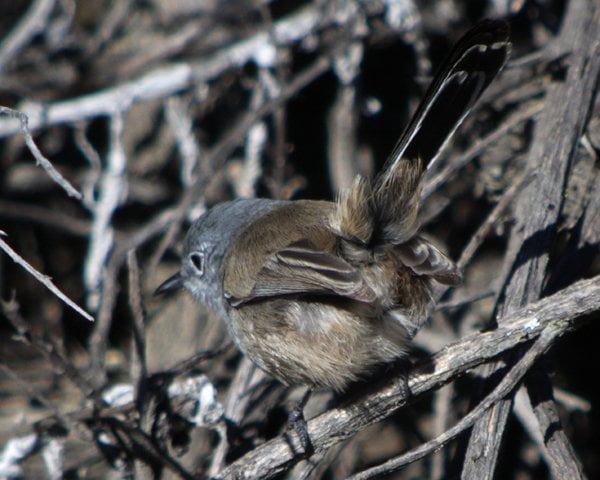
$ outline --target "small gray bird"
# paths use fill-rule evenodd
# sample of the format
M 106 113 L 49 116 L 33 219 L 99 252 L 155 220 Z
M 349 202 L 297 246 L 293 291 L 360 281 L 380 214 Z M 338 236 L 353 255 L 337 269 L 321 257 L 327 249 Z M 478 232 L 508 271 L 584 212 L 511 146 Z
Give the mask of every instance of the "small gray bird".
M 423 174 L 507 60 L 510 50 L 508 25 L 502 21 L 483 21 L 461 39 L 441 69 L 379 175 L 372 180 L 358 177 L 351 188 L 341 193 L 336 202 L 307 200 L 281 201 L 266 199 L 240 199 L 220 204 L 210 209 L 193 224 L 186 237 L 181 270 L 156 289 L 159 293 L 183 286 L 200 302 L 214 310 L 227 324 L 231 337 L 240 349 L 259 367 L 285 384 L 302 384 L 311 387 L 329 387 L 341 392 L 350 382 L 367 377 L 378 365 L 406 356 L 412 338 L 425 321 L 433 282 L 456 286 L 462 278 L 455 264 L 419 233 L 418 215 Z

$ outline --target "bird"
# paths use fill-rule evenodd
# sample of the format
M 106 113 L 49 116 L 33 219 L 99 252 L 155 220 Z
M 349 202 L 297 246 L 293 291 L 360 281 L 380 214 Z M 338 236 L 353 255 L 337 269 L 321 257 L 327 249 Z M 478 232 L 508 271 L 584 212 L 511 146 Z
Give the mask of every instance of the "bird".
M 504 66 L 510 54 L 509 27 L 503 20 L 486 20 L 479 23 L 461 38 L 435 76 L 424 97 L 380 171 L 374 178 L 357 177 L 349 188 L 341 191 L 336 200 L 278 200 L 259 198 L 236 199 L 213 206 L 193 223 L 185 237 L 181 269 L 156 289 L 159 294 L 183 287 L 198 301 L 213 310 L 225 321 L 234 344 L 260 368 L 286 385 L 305 385 L 310 389 L 326 387 L 341 393 L 352 383 L 369 377 L 380 365 L 404 358 L 409 354 L 413 337 L 426 321 L 434 284 L 459 285 L 462 275 L 455 263 L 420 233 L 419 213 L 423 176 L 488 86 Z

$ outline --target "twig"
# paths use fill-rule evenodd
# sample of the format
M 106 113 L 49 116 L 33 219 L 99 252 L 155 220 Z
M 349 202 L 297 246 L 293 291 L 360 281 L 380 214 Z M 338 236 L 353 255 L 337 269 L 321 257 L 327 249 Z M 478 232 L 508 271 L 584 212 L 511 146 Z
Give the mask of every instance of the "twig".
M 423 190 L 423 200 L 429 197 L 450 179 L 452 175 L 470 163 L 474 158 L 482 153 L 491 144 L 499 139 L 512 129 L 522 122 L 533 119 L 539 114 L 543 107 L 543 102 L 538 102 L 519 110 L 511 115 L 500 127 L 495 129 L 481 140 L 476 142 L 473 146 L 456 158 L 454 158 L 438 173 L 433 177 L 426 180 Z
M 146 348 L 145 323 L 146 313 L 142 304 L 140 284 L 140 271 L 135 252 L 136 251 L 130 250 L 127 256 L 127 263 L 129 274 L 129 301 L 133 319 L 133 351 L 131 361 L 131 370 L 132 382 L 135 387 L 135 397 L 138 404 L 143 401 L 145 392 L 145 383 L 147 375 L 146 358 Z
M 52 412 L 53 415 L 62 420 L 60 410 L 50 402 L 50 400 L 45 397 L 43 393 L 38 390 L 31 382 L 24 379 L 8 365 L 6 364 L 0 358 L 0 370 L 8 377 L 17 383 L 19 387 L 26 393 L 30 400 L 34 400 L 38 402 L 47 409 Z
M 13 201 L 0 200 L 0 217 L 13 219 L 22 222 L 31 222 L 50 227 L 57 230 L 62 230 L 67 233 L 80 237 L 86 237 L 89 233 L 91 229 L 91 225 L 89 221 L 83 219 L 72 217 L 61 211 Z
M 35 130 L 41 127 L 74 122 L 95 117 L 114 115 L 116 111 L 125 112 L 132 104 L 158 98 L 164 98 L 190 87 L 212 80 L 231 68 L 242 66 L 252 60 L 261 65 L 271 65 L 275 58 L 273 45 L 271 39 L 273 35 L 278 44 L 290 44 L 305 38 L 318 28 L 333 23 L 338 25 L 340 20 L 334 13 L 324 18 L 322 9 L 311 4 L 275 23 L 272 35 L 261 31 L 230 46 L 221 50 L 213 56 L 194 63 L 178 62 L 156 69 L 136 79 L 108 89 L 78 98 L 60 101 L 26 112 L 30 118 L 30 129 Z M 14 134 L 18 131 L 12 123 L 0 121 L 0 138 Z M 374 1 L 370 8 L 372 14 L 380 13 L 384 6 Z
M 462 252 L 457 264 L 460 269 L 464 269 L 468 264 L 477 250 L 481 245 L 484 239 L 489 235 L 493 228 L 505 212 L 508 207 L 515 199 L 516 195 L 524 189 L 536 177 L 534 172 L 530 173 L 526 172 L 506 190 L 492 211 L 471 238 L 469 242 Z
M 462 432 L 469 428 L 494 404 L 512 392 L 515 387 L 540 356 L 547 352 L 552 345 L 559 331 L 548 328 L 543 330 L 541 334 L 523 357 L 511 369 L 493 391 L 480 402 L 478 406 L 466 415 L 454 426 L 441 435 L 398 457 L 389 460 L 382 464 L 351 476 L 346 480 L 365 480 L 392 473 L 403 466 L 418 460 L 431 453 L 437 451 Z
M 25 343 L 32 346 L 46 358 L 56 373 L 67 378 L 81 391 L 84 396 L 92 399 L 97 407 L 102 404 L 99 394 L 97 393 L 77 368 L 68 361 L 52 339 L 45 339 L 38 333 L 30 329 L 28 325 L 19 313 L 19 306 L 15 299 L 13 298 L 8 301 L 0 301 L 0 306 L 5 316 L 17 331 Z
M 106 381 L 105 356 L 108 335 L 110 331 L 113 311 L 116 303 L 116 299 L 119 289 L 117 279 L 117 275 L 122 261 L 122 257 L 115 261 L 113 256 L 102 273 L 102 280 L 101 303 L 96 322 L 95 327 L 88 341 L 90 356 L 90 370 L 91 378 L 96 388 L 100 388 Z
M 132 328 L 132 350 L 130 362 L 130 370 L 131 380 L 134 387 L 134 400 L 140 417 L 139 428 L 146 433 L 150 432 L 154 417 L 155 399 L 148 398 L 148 384 L 146 360 L 146 346 L 145 323 L 146 313 L 142 303 L 140 287 L 140 272 L 135 250 L 130 250 L 127 255 L 129 298 L 130 309 L 133 317 Z M 148 477 L 151 471 L 150 466 L 136 459 L 134 466 L 136 477 L 143 478 Z
M 224 414 L 227 419 L 235 424 L 239 424 L 244 417 L 250 404 L 251 397 L 248 393 L 258 385 L 265 380 L 265 374 L 256 368 L 254 364 L 245 356 L 240 363 L 228 391 L 224 406 Z M 212 454 L 211 462 L 207 473 L 211 478 L 220 472 L 225 464 L 226 455 L 229 448 L 229 442 L 227 436 L 221 435 L 218 444 Z
M 534 367 L 527 375 L 525 383 L 532 407 L 542 445 L 541 450 L 542 456 L 555 478 L 586 478 L 580 461 L 562 426 L 556 403 L 553 396 L 553 387 L 551 378 L 542 364 Z
M 256 184 L 262 173 L 262 167 L 261 162 L 263 154 L 268 137 L 268 130 L 264 121 L 261 121 L 251 127 L 246 138 L 243 165 L 238 179 L 235 183 L 236 195 L 243 197 L 252 197 L 256 196 Z
M 434 393 L 433 414 L 433 431 L 438 437 L 444 433 L 448 428 L 450 424 L 452 414 L 451 410 L 452 400 L 456 393 L 456 391 L 453 384 L 448 384 L 438 390 Z M 440 480 L 446 477 L 445 472 L 445 466 L 447 458 L 447 452 L 439 450 L 435 452 L 430 459 L 431 471 L 430 476 L 431 480 Z
M 10 256 L 13 261 L 21 266 L 55 295 L 66 304 L 77 312 L 86 319 L 92 322 L 94 321 L 94 317 L 92 316 L 67 297 L 52 281 L 49 277 L 39 272 L 24 259 L 13 250 L 1 237 L 6 235 L 6 233 L 0 230 L 0 248 L 6 252 Z
M 177 146 L 182 162 L 180 171 L 180 175 L 182 183 L 186 187 L 192 183 L 195 177 L 200 160 L 202 151 L 199 143 L 193 133 L 192 127 L 193 125 L 192 119 L 186 110 L 183 100 L 179 97 L 170 97 L 165 103 L 165 108 L 166 118 L 173 134 L 177 141 Z
M 102 47 L 114 37 L 117 30 L 126 20 L 130 14 L 132 5 L 135 0 L 122 0 L 110 4 L 108 11 L 105 11 L 100 19 L 100 25 L 95 34 L 87 46 L 86 51 L 86 57 L 92 56 Z
M 123 115 L 119 112 L 113 115 L 110 122 L 111 128 L 110 150 L 107 155 L 108 166 L 101 176 L 98 202 L 92 207 L 94 217 L 89 247 L 84 267 L 84 280 L 88 293 L 88 305 L 95 311 L 99 305 L 99 292 L 101 284 L 102 271 L 105 267 L 107 258 L 114 244 L 114 230 L 111 219 L 115 211 L 124 199 L 127 183 L 125 176 L 126 156 L 122 145 L 123 122 Z
M 30 41 L 40 32 L 44 30 L 48 24 L 48 19 L 54 7 L 56 0 L 37 0 L 31 4 L 28 10 L 11 32 L 6 36 L 0 45 L 0 73 L 4 69 L 7 63 Z
M 592 408 L 591 402 L 563 389 L 555 387 L 553 391 L 553 394 L 557 402 L 558 402 L 568 411 L 580 411 L 586 413 L 590 412 Z
M 355 102 L 356 98 L 356 87 L 354 83 L 360 71 L 360 65 L 363 59 L 364 47 L 358 40 L 350 44 L 345 50 L 336 55 L 333 62 L 333 70 L 337 77 L 340 84 L 338 88 L 335 103 L 328 116 L 328 152 L 327 156 L 331 187 L 334 193 L 350 187 L 357 173 L 357 132 L 358 114 Z
M 514 395 L 513 409 L 513 413 L 529 436 L 533 444 L 536 446 L 539 453 L 544 459 L 546 463 L 549 463 L 548 453 L 545 447 L 543 437 L 540 431 L 538 422 L 532 408 L 531 402 L 526 390 L 522 385 L 521 388 L 517 389 Z
M 273 165 L 271 175 L 265 179 L 272 198 L 279 199 L 285 198 L 283 195 L 283 187 L 285 183 L 284 168 L 286 161 L 286 127 L 287 109 L 282 105 L 273 112 L 273 150 L 272 161 Z M 265 28 L 268 32 L 272 42 L 277 49 L 276 53 L 278 60 L 275 65 L 275 76 L 271 75 L 268 69 L 262 68 L 259 73 L 264 78 L 269 78 L 268 84 L 266 81 L 261 81 L 270 98 L 280 94 L 281 85 L 285 85 L 288 71 L 285 59 L 288 53 L 283 46 L 279 44 L 275 35 L 273 19 L 269 8 L 267 4 L 263 4 L 259 10 L 264 22 Z M 267 75 L 262 74 L 266 71 Z
M 123 443 L 122 447 L 141 460 L 150 465 L 161 465 L 176 473 L 182 478 L 188 480 L 193 480 L 196 478 L 184 468 L 180 463 L 165 452 L 157 445 L 153 438 L 138 428 L 133 426 L 129 423 L 115 417 L 101 418 L 101 424 L 107 426 Z
M 81 193 L 74 188 L 53 166 L 49 160 L 39 150 L 32 137 L 28 126 L 29 120 L 28 116 L 22 112 L 8 108 L 9 107 L 0 106 L 0 115 L 4 115 L 9 117 L 18 119 L 20 123 L 20 129 L 25 139 L 25 143 L 36 160 L 37 164 L 43 168 L 53 181 L 63 188 L 67 193 L 70 196 L 80 200 L 82 197 Z
M 188 358 L 179 362 L 167 370 L 160 373 L 171 376 L 179 375 L 183 375 L 198 367 L 201 362 L 221 356 L 233 347 L 233 343 L 226 343 L 214 349 L 205 351 L 201 351 Z
M 262 173 L 262 160 L 269 133 L 265 120 L 263 119 L 258 121 L 250 127 L 245 138 L 244 153 L 244 159 L 241 166 L 232 172 L 232 183 L 237 197 L 252 197 L 256 196 L 255 186 Z M 277 96 L 280 92 L 280 87 L 271 73 L 265 68 L 261 68 L 258 73 L 259 81 L 253 90 L 250 102 L 250 110 L 255 111 L 266 102 L 266 100 Z
M 101 176 L 102 170 L 102 164 L 100 156 L 98 152 L 93 146 L 87 137 L 86 132 L 88 125 L 88 121 L 81 121 L 74 124 L 74 138 L 75 144 L 84 157 L 88 162 L 90 168 L 86 175 L 82 190 L 83 192 L 83 201 L 88 208 L 93 209 L 95 201 L 95 192 Z
M 494 291 L 486 291 L 481 293 L 477 293 L 469 297 L 463 298 L 454 299 L 450 301 L 437 303 L 435 306 L 435 310 L 438 311 L 456 308 L 462 307 L 470 304 L 490 297 L 494 295 Z

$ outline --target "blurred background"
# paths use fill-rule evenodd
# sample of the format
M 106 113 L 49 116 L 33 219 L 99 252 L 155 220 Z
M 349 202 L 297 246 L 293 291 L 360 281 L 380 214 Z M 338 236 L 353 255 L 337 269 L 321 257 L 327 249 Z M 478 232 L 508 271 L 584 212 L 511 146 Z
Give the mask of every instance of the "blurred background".
M 511 63 L 491 87 L 427 178 L 422 216 L 425 230 L 456 260 L 500 200 L 509 202 L 474 253 L 464 258 L 465 285 L 446 293 L 431 322 L 415 339 L 415 364 L 467 334 L 493 327 L 493 318 L 502 311 L 502 286 L 509 235 L 514 222 L 510 188 L 522 180 L 547 87 L 564 80 L 566 51 L 559 42 L 566 17 L 599 18 L 594 1 L 512 0 L 388 0 L 374 1 L 246 0 L 15 0 L 0 4 L 0 105 L 9 109 L 0 110 L 0 228 L 5 243 L 96 319 L 91 324 L 2 252 L 0 258 L 0 478 L 181 478 L 184 471 L 203 478 L 285 429 L 286 407 L 302 390 L 284 388 L 253 369 L 230 344 L 224 325 L 183 293 L 167 298 L 152 298 L 152 291 L 178 268 L 181 241 L 190 222 L 213 204 L 240 196 L 331 199 L 358 174 L 372 175 L 384 162 L 437 67 L 457 39 L 481 18 L 506 18 L 511 25 L 513 49 Z M 600 146 L 600 115 L 592 102 L 585 132 L 569 167 L 543 293 L 549 295 L 581 278 L 598 275 L 598 150 Z M 474 378 L 467 375 L 355 436 L 320 462 L 307 478 L 341 478 L 419 445 L 457 422 L 473 405 Z M 597 316 L 560 341 L 543 362 L 551 374 L 562 426 L 589 478 L 600 478 L 600 419 L 596 408 L 600 329 Z M 550 476 L 527 398 L 513 403 L 495 477 L 533 479 Z M 200 425 L 173 418 L 148 400 L 143 407 L 130 402 L 133 394 L 160 388 L 165 370 L 177 378 L 193 375 L 218 394 L 208 407 L 215 415 Z M 389 478 L 451 478 L 458 476 L 468 434 L 441 451 L 403 469 Z M 155 454 L 149 474 L 136 461 L 123 426 L 120 437 L 106 425 L 114 422 L 146 432 L 183 470 Z M 32 153 L 15 109 L 27 115 L 29 130 L 47 165 Z M 322 391 L 309 406 L 309 417 L 326 409 L 331 395 Z M 199 351 L 219 353 L 192 365 L 183 363 Z M 126 400 L 121 404 L 114 399 L 116 385 L 122 387 Z M 288 478 L 304 478 L 296 469 Z

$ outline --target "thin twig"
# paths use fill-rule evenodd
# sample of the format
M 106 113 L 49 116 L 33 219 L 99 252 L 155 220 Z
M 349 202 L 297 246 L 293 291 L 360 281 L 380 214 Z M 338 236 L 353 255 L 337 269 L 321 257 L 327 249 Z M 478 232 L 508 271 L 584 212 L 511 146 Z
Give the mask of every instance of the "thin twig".
M 14 262 L 20 265 L 36 279 L 52 292 L 56 296 L 66 304 L 77 312 L 86 319 L 92 322 L 94 321 L 94 317 L 88 313 L 67 297 L 52 281 L 49 277 L 39 272 L 24 259 L 13 250 L 1 237 L 6 235 L 6 233 L 0 230 L 0 248 L 6 252 Z
M 94 311 L 98 308 L 102 274 L 108 257 L 114 245 L 114 228 L 112 224 L 112 218 L 116 209 L 123 202 L 127 185 L 125 177 L 127 159 L 122 142 L 123 126 L 123 115 L 118 112 L 113 115 L 110 124 L 111 128 L 110 149 L 107 155 L 107 166 L 101 177 L 99 184 L 100 188 L 98 201 L 93 205 L 93 222 L 90 243 L 84 267 L 84 281 L 88 292 L 88 304 Z
M 146 356 L 146 347 L 145 324 L 146 313 L 142 303 L 140 283 L 140 271 L 135 251 L 131 249 L 127 256 L 127 263 L 129 274 L 129 303 L 133 318 L 133 349 L 131 361 L 131 370 L 132 382 L 135 387 L 136 391 L 135 397 L 138 403 L 142 402 L 145 391 L 145 383 L 147 375 Z
M 437 303 L 435 306 L 435 310 L 438 311 L 462 307 L 470 304 L 490 297 L 494 295 L 494 291 L 489 290 L 484 292 L 475 294 L 466 298 L 462 298 L 454 299 L 450 301 Z
M 492 211 L 471 238 L 469 242 L 462 252 L 457 264 L 460 269 L 464 269 L 468 264 L 481 245 L 483 241 L 490 233 L 505 212 L 508 207 L 515 199 L 516 195 L 526 187 L 535 177 L 535 172 L 526 172 L 506 190 Z
M 24 137 L 27 146 L 39 165 L 43 168 L 53 181 L 65 190 L 68 195 L 79 200 L 82 198 L 81 193 L 74 188 L 54 167 L 50 161 L 44 156 L 38 148 L 33 139 L 28 126 L 29 120 L 28 116 L 22 112 L 8 108 L 0 105 L 0 115 L 4 115 L 9 117 L 18 119 L 20 123 L 20 129 Z
M 8 377 L 15 381 L 18 385 L 27 395 L 30 399 L 38 402 L 47 409 L 52 412 L 52 414 L 58 418 L 61 416 L 59 409 L 48 400 L 45 395 L 36 388 L 33 383 L 22 378 L 19 373 L 13 370 L 10 366 L 6 364 L 0 358 L 0 370 Z
M 14 297 L 7 301 L 0 301 L 0 307 L 8 320 L 18 333 L 23 342 L 33 347 L 45 357 L 56 373 L 69 379 L 82 393 L 86 397 L 91 398 L 94 402 L 95 406 L 100 406 L 102 402 L 98 393 L 93 388 L 79 370 L 70 362 L 66 359 L 61 351 L 56 345 L 52 338 L 45 339 L 37 332 L 31 329 L 28 324 L 19 313 L 19 306 Z
M 340 19 L 333 13 L 324 19 L 322 9 L 309 5 L 275 23 L 272 36 L 262 31 L 241 40 L 226 48 L 222 49 L 214 56 L 190 63 L 180 62 L 158 68 L 131 81 L 104 90 L 80 97 L 56 102 L 42 107 L 37 113 L 33 111 L 27 113 L 30 117 L 30 129 L 35 130 L 41 127 L 74 122 L 97 117 L 114 115 L 116 111 L 124 112 L 133 104 L 158 98 L 165 98 L 182 90 L 212 80 L 230 69 L 241 66 L 252 60 L 260 65 L 269 66 L 275 61 L 275 50 L 271 41 L 273 35 L 278 44 L 292 44 L 305 38 L 317 29 L 329 23 L 338 24 Z M 14 134 L 18 131 L 12 123 L 0 121 L 0 138 Z M 372 14 L 380 13 L 384 6 L 374 2 L 370 9 Z
M 4 39 L 0 45 L 0 72 L 4 69 L 7 63 L 29 42 L 40 32 L 44 30 L 47 26 L 49 17 L 57 0 L 37 0 L 31 4 L 28 10 L 14 28 Z
M 19 222 L 31 222 L 50 227 L 56 230 L 60 230 L 78 237 L 86 237 L 89 233 L 91 229 L 91 223 L 87 220 L 73 217 L 62 211 L 14 201 L 0 200 L 0 217 L 13 219 Z
M 423 199 L 428 198 L 443 185 L 459 170 L 463 168 L 475 158 L 483 152 L 493 143 L 499 139 L 512 129 L 522 122 L 535 118 L 541 111 L 543 107 L 543 102 L 538 101 L 533 104 L 519 110 L 511 115 L 500 127 L 495 129 L 489 134 L 476 143 L 470 148 L 459 156 L 447 164 L 445 168 L 432 178 L 426 180 L 423 190 Z
M 88 162 L 90 167 L 85 177 L 85 180 L 82 188 L 84 204 L 90 209 L 94 209 L 95 199 L 95 192 L 99 183 L 102 171 L 102 162 L 99 154 L 87 137 L 86 132 L 88 125 L 88 121 L 81 121 L 74 124 L 74 140 L 75 144 Z
M 202 149 L 198 141 L 193 132 L 193 121 L 187 110 L 186 106 L 180 97 L 169 97 L 165 103 L 165 107 L 166 119 L 177 142 L 177 146 L 181 159 L 180 176 L 182 183 L 186 187 L 192 183 L 195 177 L 201 157 Z

